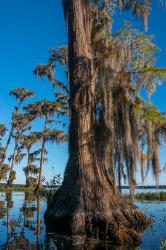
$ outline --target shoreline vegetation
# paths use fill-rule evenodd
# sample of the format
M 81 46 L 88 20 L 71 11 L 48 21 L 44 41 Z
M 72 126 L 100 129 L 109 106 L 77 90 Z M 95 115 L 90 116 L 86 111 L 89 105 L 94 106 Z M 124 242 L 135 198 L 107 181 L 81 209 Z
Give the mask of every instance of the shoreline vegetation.
M 166 185 L 161 185 L 157 187 L 155 186 L 137 186 L 136 190 L 137 189 L 145 190 L 142 192 L 136 193 L 135 196 L 135 200 L 148 201 L 166 201 Z M 6 188 L 6 185 L 4 184 L 0 184 L 0 192 L 21 192 L 30 193 L 35 192 L 35 188 L 26 187 L 25 185 L 20 184 L 16 184 L 11 188 Z M 146 192 L 146 189 L 156 189 L 156 191 L 154 192 Z M 45 192 L 45 190 L 47 190 L 48 189 L 46 185 L 43 188 L 43 196 Z M 122 189 L 129 189 L 129 187 L 127 186 L 122 186 Z M 55 186 L 52 191 L 54 192 L 55 191 Z M 161 189 L 165 189 L 165 191 L 160 191 Z M 128 194 L 123 194 L 126 196 L 128 196 Z M 57 189 L 58 187 L 58 186 L 56 187 Z
M 159 192 L 145 192 L 137 193 L 135 194 L 135 198 L 136 200 L 145 201 L 166 201 L 166 190 L 165 192 L 163 191 Z

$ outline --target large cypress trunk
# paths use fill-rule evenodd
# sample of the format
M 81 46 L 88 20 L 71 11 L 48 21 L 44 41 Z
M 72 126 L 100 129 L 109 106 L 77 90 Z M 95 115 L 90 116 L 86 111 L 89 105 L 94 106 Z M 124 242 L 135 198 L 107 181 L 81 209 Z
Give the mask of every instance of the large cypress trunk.
M 100 153 L 96 131 L 96 125 L 95 112 L 96 108 L 95 91 L 96 72 L 93 60 L 93 49 L 91 43 L 91 36 L 93 21 L 93 17 L 84 0 L 67 0 L 66 4 L 69 41 L 69 65 L 70 87 L 70 111 L 71 115 L 70 119 L 69 138 L 69 158 L 65 172 L 63 184 L 55 195 L 45 214 L 45 219 L 48 230 L 52 230 L 58 232 L 70 234 L 85 234 L 90 237 L 94 236 L 104 239 L 110 239 L 121 243 L 127 241 L 133 242 L 139 240 L 139 230 L 143 228 L 147 221 L 142 212 L 127 199 L 123 197 L 117 189 L 113 178 L 105 165 L 105 161 Z

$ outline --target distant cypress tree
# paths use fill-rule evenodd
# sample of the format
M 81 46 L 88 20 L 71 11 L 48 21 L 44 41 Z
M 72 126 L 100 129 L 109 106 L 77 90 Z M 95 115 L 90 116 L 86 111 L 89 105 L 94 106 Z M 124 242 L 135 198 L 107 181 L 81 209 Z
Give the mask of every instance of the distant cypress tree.
M 14 127 L 15 117 L 19 114 L 21 107 L 21 106 L 26 99 L 31 97 L 35 95 L 34 94 L 33 92 L 28 90 L 25 88 L 15 88 L 10 91 L 10 95 L 14 96 L 18 102 L 17 107 L 16 105 L 15 110 L 12 115 L 11 127 L 7 141 L 3 151 L 3 153 L 0 160 L 0 165 L 3 164 L 6 158 L 7 152 L 12 138 L 13 134 L 15 128 Z
M 39 118 L 44 117 L 44 127 L 42 132 L 34 132 L 32 136 L 36 136 L 36 140 L 41 141 L 40 160 L 39 173 L 38 190 L 42 189 L 42 180 L 44 176 L 43 175 L 43 170 L 45 158 L 46 150 L 46 142 L 50 141 L 61 142 L 59 141 L 63 141 L 67 138 L 66 137 L 63 130 L 57 129 L 49 129 L 49 124 L 55 122 L 55 115 L 60 114 L 64 114 L 64 112 L 62 109 L 62 103 L 57 101 L 51 101 L 43 99 L 35 103 L 31 103 L 26 107 L 24 109 L 28 114 L 35 117 L 35 118 Z M 52 120 L 50 119 L 53 118 Z

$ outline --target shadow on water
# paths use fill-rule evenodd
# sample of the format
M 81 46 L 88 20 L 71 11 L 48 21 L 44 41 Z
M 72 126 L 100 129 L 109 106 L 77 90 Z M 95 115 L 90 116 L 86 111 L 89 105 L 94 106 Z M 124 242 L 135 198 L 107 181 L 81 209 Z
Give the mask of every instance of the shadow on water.
M 15 249 L 36 250 L 38 249 L 59 250 L 99 250 L 153 250 L 166 249 L 166 202 L 143 202 L 145 203 L 137 202 L 137 204 L 147 215 L 151 217 L 152 223 L 150 227 L 142 234 L 142 244 L 139 246 L 113 246 L 111 242 L 99 242 L 95 240 L 88 240 L 84 237 L 66 237 L 51 233 L 46 234 L 46 230 L 43 217 L 47 206 L 45 199 L 40 196 L 35 197 L 33 194 L 15 193 L 0 193 L 0 249 L 9 249 L 7 250 Z

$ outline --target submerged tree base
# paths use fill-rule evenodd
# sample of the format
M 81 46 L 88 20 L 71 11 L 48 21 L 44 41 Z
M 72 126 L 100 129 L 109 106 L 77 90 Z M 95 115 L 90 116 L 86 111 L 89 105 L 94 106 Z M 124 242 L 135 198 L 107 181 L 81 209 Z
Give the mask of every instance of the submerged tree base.
M 141 234 L 148 225 L 149 221 L 140 209 L 135 206 L 130 200 L 124 197 L 118 192 L 113 195 L 109 195 L 111 199 L 103 201 L 101 199 L 99 209 L 92 210 L 94 209 L 92 208 L 90 213 L 82 210 L 83 206 L 79 206 L 73 210 L 68 211 L 67 203 L 63 210 L 59 210 L 60 206 L 60 201 L 59 196 L 62 190 L 59 190 L 55 196 L 52 202 L 46 212 L 45 216 L 45 220 L 48 232 L 54 232 L 59 233 L 65 235 L 83 235 L 88 238 L 92 238 L 111 241 L 117 244 L 139 244 Z M 62 197 L 61 200 L 62 203 Z

